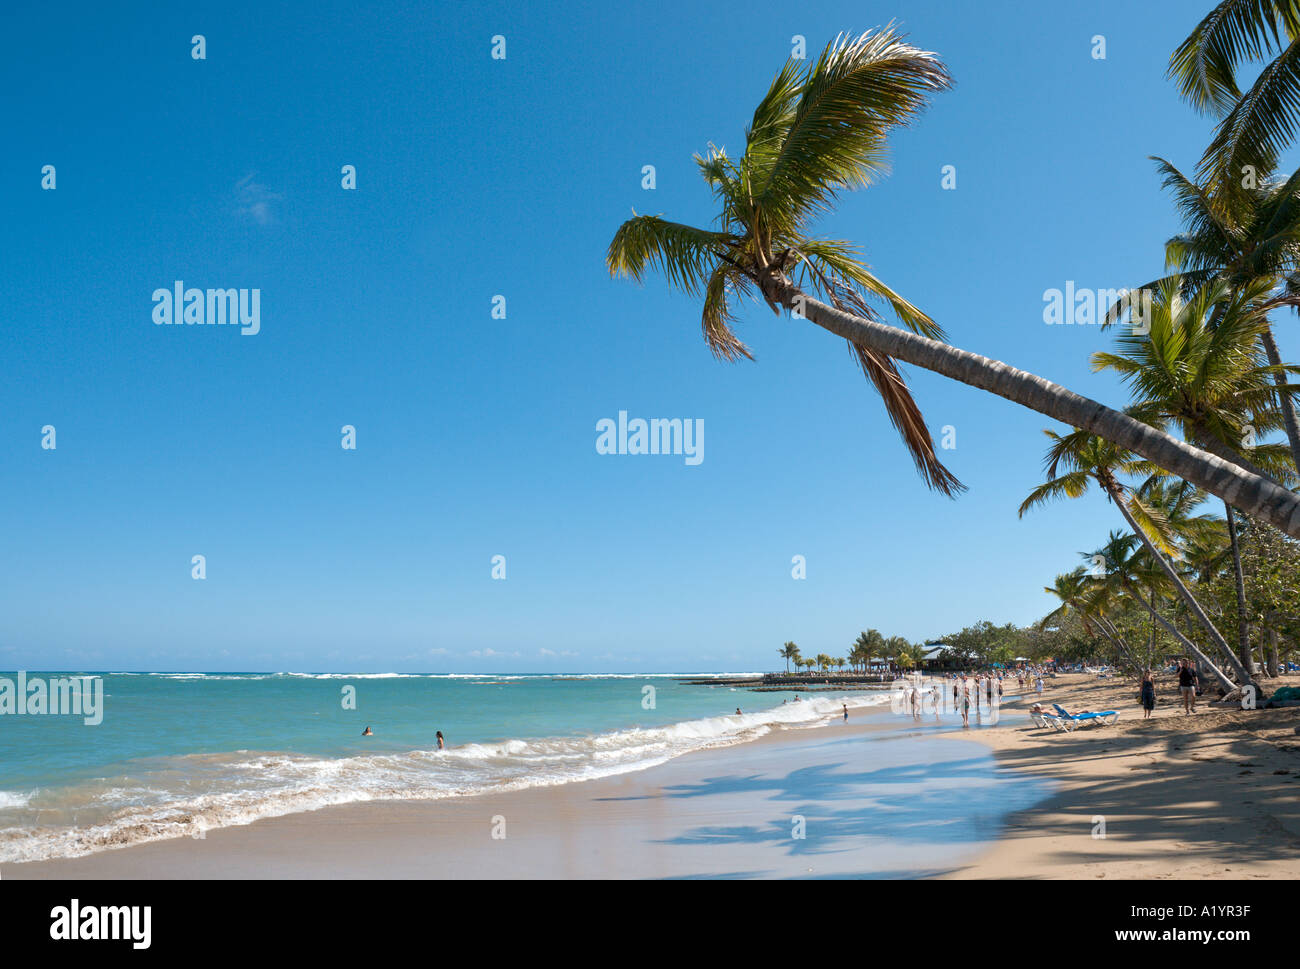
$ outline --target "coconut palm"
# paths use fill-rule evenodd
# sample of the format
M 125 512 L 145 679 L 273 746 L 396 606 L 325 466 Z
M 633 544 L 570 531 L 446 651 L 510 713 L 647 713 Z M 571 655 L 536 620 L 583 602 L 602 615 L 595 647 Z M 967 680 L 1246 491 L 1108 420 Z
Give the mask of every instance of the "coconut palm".
M 854 644 L 854 652 L 860 657 L 859 661 L 863 664 L 864 668 L 868 667 L 872 659 L 883 655 L 885 641 L 883 636 L 877 629 L 871 629 L 861 633 Z
M 1112 532 L 1106 544 L 1099 550 L 1084 555 L 1086 559 L 1105 562 L 1104 578 L 1106 582 L 1142 607 L 1186 649 L 1196 657 L 1201 671 L 1214 677 L 1226 691 L 1234 690 L 1235 684 L 1199 648 L 1160 613 L 1154 602 L 1143 596 L 1141 590 L 1153 588 L 1168 574 L 1155 562 L 1161 556 L 1151 545 L 1139 546 L 1140 531 L 1137 535 Z M 1233 654 L 1224 646 L 1225 654 L 1232 660 Z
M 1179 550 L 1185 562 L 1187 557 L 1183 550 L 1190 541 L 1199 549 L 1222 534 L 1225 522 L 1207 514 L 1193 515 L 1192 511 L 1205 500 L 1206 496 L 1189 483 L 1155 475 L 1137 490 L 1144 504 L 1179 540 Z M 1243 665 L 1253 671 L 1244 580 L 1234 511 L 1231 504 L 1225 502 L 1226 528 L 1229 539 L 1229 558 L 1233 566 L 1238 626 L 1238 654 Z M 1192 571 L 1199 576 L 1199 569 L 1188 565 Z
M 1105 614 L 1103 603 L 1106 587 L 1098 582 L 1081 566 L 1070 572 L 1057 576 L 1052 586 L 1044 587 L 1044 591 L 1056 597 L 1062 604 L 1042 618 L 1037 627 L 1040 631 L 1051 624 L 1062 620 L 1071 614 L 1077 615 L 1085 632 L 1091 635 L 1094 626 L 1114 646 L 1118 654 L 1134 669 L 1141 668 L 1120 632 Z
M 910 643 L 906 638 L 899 636 L 893 636 L 884 641 L 883 650 L 886 657 L 893 660 L 896 665 L 902 667 L 909 657 Z
M 1238 180 L 1245 165 L 1267 170 L 1294 137 L 1300 113 L 1300 6 L 1293 0 L 1222 0 L 1177 48 L 1171 58 L 1169 75 L 1177 80 L 1181 95 L 1201 112 L 1220 118 L 1215 137 L 1204 153 L 1200 166 L 1201 174 Z M 1237 70 L 1244 62 L 1268 60 L 1251 86 L 1243 93 L 1238 82 Z
M 790 661 L 794 660 L 797 664 L 800 657 L 799 647 L 793 642 L 788 641 L 778 650 L 778 654 L 786 660 L 786 672 L 789 673 Z
M 1259 474 L 1268 474 L 1287 482 L 1295 478 L 1291 457 L 1284 446 L 1262 444 L 1251 448 L 1249 459 L 1242 454 L 1244 440 L 1277 427 L 1272 377 L 1285 371 L 1266 362 L 1260 335 L 1268 328 L 1260 301 L 1272 283 L 1267 278 L 1247 281 L 1234 293 L 1225 279 L 1217 276 L 1183 300 L 1181 279 L 1173 276 L 1163 282 L 1147 316 L 1145 333 L 1134 329 L 1118 338 L 1118 352 L 1093 354 L 1093 369 L 1117 371 L 1134 392 L 1140 408 L 1158 421 L 1178 423 L 1184 435 L 1209 451 Z M 1224 501 L 1230 545 L 1237 581 L 1239 656 L 1249 670 L 1252 663 L 1236 526 L 1232 504 Z M 1282 390 L 1289 398 L 1290 386 L 1283 383 Z
M 1153 560 L 1166 576 L 1243 684 L 1251 682 L 1249 675 L 1201 605 L 1195 598 L 1157 545 L 1170 549 L 1174 543 L 1167 522 L 1145 505 L 1138 494 L 1123 482 L 1122 477 L 1137 474 L 1149 476 L 1151 467 L 1108 441 L 1080 430 L 1062 436 L 1050 430 L 1045 432 L 1053 442 L 1044 461 L 1048 480 L 1033 490 L 1020 507 L 1021 516 L 1035 506 L 1063 497 L 1078 498 L 1095 482 L 1117 508 L 1134 534 L 1148 550 Z M 1138 600 L 1154 613 L 1153 608 Z
M 1274 367 L 1265 359 L 1260 338 L 1268 326 L 1261 300 L 1271 285 L 1268 279 L 1251 280 L 1234 291 L 1227 280 L 1216 277 L 1186 296 L 1181 276 L 1171 276 L 1161 282 L 1140 327 L 1127 327 L 1116 340 L 1116 352 L 1097 352 L 1091 357 L 1094 371 L 1114 370 L 1130 388 L 1145 417 L 1164 425 L 1176 423 L 1185 437 L 1211 453 L 1253 472 L 1288 484 L 1296 475 L 1286 446 L 1254 443 L 1254 437 L 1276 429 L 1281 421 L 1275 406 L 1273 377 L 1297 368 Z
M 1222 461 L 1154 427 L 1028 373 L 940 342 L 940 330 L 927 316 L 873 275 L 851 243 L 814 237 L 811 223 L 834 206 L 840 192 L 867 186 L 884 172 L 886 136 L 892 128 L 912 122 L 931 95 L 950 86 L 950 75 L 936 55 L 908 45 L 891 27 L 833 41 L 813 63 L 791 61 L 779 72 L 754 113 L 741 157 L 734 159 L 718 147 L 696 160 L 720 207 L 716 228 L 701 228 L 649 215 L 635 215 L 616 231 L 606 257 L 609 273 L 642 281 L 651 268 L 662 272 L 673 286 L 702 299 L 704 339 L 720 359 L 733 360 L 751 355 L 734 331 L 736 297 L 760 297 L 778 314 L 781 307 L 843 338 L 880 393 L 924 480 L 942 493 L 954 495 L 962 486 L 937 459 L 929 432 L 893 361 L 900 360 L 991 392 L 1113 442 L 1300 538 L 1300 498 L 1268 479 Z M 884 324 L 869 301 L 886 304 L 902 327 Z
M 1146 290 L 1158 288 L 1168 279 L 1179 278 L 1185 291 L 1195 290 L 1216 279 L 1225 281 L 1233 294 L 1258 282 L 1265 291 L 1287 282 L 1282 291 L 1263 304 L 1265 310 L 1281 305 L 1300 306 L 1296 275 L 1300 267 L 1300 169 L 1285 180 L 1271 179 L 1263 172 L 1252 187 L 1224 191 L 1222 185 L 1199 186 L 1164 159 L 1155 158 L 1164 176 L 1163 186 L 1172 192 L 1186 230 L 1166 242 L 1166 266 L 1179 268 L 1181 275 L 1147 284 Z M 1259 331 L 1259 340 L 1274 371 L 1279 406 L 1290 446 L 1294 470 L 1300 470 L 1300 425 L 1292 393 L 1285 389 L 1286 378 L 1276 342 L 1266 316 Z
M 1218 526 L 1202 535 L 1185 537 L 1182 546 L 1183 561 L 1195 575 L 1197 582 L 1204 584 L 1210 583 L 1223 569 L 1230 558 L 1231 552 L 1224 522 L 1219 521 Z

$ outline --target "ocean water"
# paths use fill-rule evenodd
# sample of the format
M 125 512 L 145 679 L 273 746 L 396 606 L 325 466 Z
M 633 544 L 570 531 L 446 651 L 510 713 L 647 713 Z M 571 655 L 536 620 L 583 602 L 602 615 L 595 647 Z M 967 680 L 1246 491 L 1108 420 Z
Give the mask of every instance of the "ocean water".
M 843 702 L 852 707 L 888 705 L 888 693 L 806 694 L 796 703 L 793 693 L 757 693 L 727 686 L 691 686 L 677 681 L 680 674 L 583 676 L 255 673 L 105 673 L 102 723 L 87 726 L 78 716 L 0 715 L 0 863 L 72 857 L 121 846 L 172 837 L 201 837 L 207 830 L 336 804 L 381 799 L 439 798 L 578 781 L 648 768 L 691 751 L 742 743 L 775 730 L 822 726 L 840 714 Z M 344 708 L 347 687 L 355 688 L 355 709 Z M 437 731 L 441 729 L 449 748 L 436 750 Z M 653 707 L 646 700 L 646 687 L 653 687 Z

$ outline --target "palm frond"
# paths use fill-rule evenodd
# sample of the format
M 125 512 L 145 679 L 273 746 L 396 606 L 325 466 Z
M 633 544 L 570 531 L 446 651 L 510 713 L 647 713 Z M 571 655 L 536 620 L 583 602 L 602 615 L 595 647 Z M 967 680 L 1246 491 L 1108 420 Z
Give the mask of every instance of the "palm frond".
M 921 476 L 928 486 L 951 498 L 966 490 L 966 486 L 950 472 L 938 458 L 932 437 L 922 414 L 893 359 L 850 341 L 849 346 L 864 373 L 880 394 L 891 423 L 897 429 Z
M 1205 151 L 1198 170 L 1202 177 L 1222 181 L 1227 186 L 1237 185 L 1246 165 L 1269 169 L 1294 137 L 1300 117 L 1300 37 L 1290 41 L 1274 60 L 1266 65 L 1249 89 L 1241 96 L 1219 124 L 1215 136 Z
M 1226 113 L 1240 96 L 1235 75 L 1238 63 L 1260 59 L 1281 43 L 1281 28 L 1285 27 L 1290 34 L 1295 34 L 1296 20 L 1293 4 L 1285 0 L 1223 0 L 1205 17 L 1179 46 L 1171 58 L 1168 75 L 1177 80 L 1181 96 L 1202 112 Z
M 670 284 L 692 296 L 700 296 L 707 286 L 719 254 L 735 248 L 740 240 L 727 233 L 708 230 L 665 220 L 658 216 L 637 215 L 620 225 L 607 251 L 606 264 L 612 277 L 626 276 L 642 283 L 647 269 L 656 269 L 669 279 Z
M 777 144 L 768 125 L 757 129 L 762 140 L 747 146 L 746 160 L 754 176 L 755 207 L 765 221 L 756 231 L 793 235 L 810 215 L 829 209 L 840 190 L 864 187 L 887 170 L 885 139 L 890 128 L 907 124 L 923 109 L 931 95 L 950 86 L 951 78 L 938 56 L 906 44 L 891 25 L 877 31 L 867 31 L 855 37 L 840 35 L 806 71 L 784 136 Z

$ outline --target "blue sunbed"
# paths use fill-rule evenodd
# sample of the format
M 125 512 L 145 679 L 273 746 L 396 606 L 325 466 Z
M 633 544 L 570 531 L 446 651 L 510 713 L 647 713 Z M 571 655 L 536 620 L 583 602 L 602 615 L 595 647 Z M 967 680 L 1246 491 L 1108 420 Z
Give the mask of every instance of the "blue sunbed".
M 1093 712 L 1078 714 L 1070 714 L 1058 704 L 1052 705 L 1062 719 L 1080 723 L 1088 721 L 1095 721 L 1103 725 L 1112 725 L 1118 720 L 1119 713 L 1115 711 Z

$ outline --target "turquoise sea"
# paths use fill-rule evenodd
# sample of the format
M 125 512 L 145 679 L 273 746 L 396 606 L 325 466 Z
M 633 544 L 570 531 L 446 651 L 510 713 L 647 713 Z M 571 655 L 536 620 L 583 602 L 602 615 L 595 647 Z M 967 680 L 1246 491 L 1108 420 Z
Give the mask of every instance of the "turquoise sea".
M 79 716 L 0 715 L 0 863 L 75 856 L 128 844 L 181 836 L 199 837 L 214 828 L 354 801 L 460 796 L 496 790 L 566 783 L 646 768 L 695 750 L 745 742 L 774 730 L 819 726 L 840 715 L 842 702 L 852 707 L 887 705 L 888 694 L 831 694 L 757 693 L 728 686 L 690 686 L 677 680 L 687 674 L 609 675 L 488 675 L 285 673 L 111 673 L 100 674 L 104 690 L 102 723 L 88 726 Z M 435 732 L 442 730 L 448 749 L 436 750 Z M 28 672 L 29 677 L 84 675 Z M 688 674 L 696 679 L 738 674 Z

